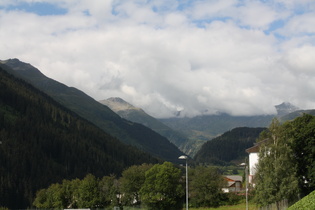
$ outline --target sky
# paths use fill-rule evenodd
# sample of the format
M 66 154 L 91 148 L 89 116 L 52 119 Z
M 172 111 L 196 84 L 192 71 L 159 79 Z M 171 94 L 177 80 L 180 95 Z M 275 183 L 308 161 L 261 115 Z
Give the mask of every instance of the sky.
M 0 60 L 17 58 L 24 62 L 32 64 L 48 77 L 81 90 L 96 100 L 102 100 L 111 97 L 119 97 L 134 105 L 143 109 L 149 114 L 157 118 L 179 117 L 191 117 L 199 115 L 225 113 L 235 116 L 246 116 L 266 114 L 275 114 L 275 105 L 288 101 L 302 109 L 315 109 L 315 0 L 309 0 L 0 0 Z

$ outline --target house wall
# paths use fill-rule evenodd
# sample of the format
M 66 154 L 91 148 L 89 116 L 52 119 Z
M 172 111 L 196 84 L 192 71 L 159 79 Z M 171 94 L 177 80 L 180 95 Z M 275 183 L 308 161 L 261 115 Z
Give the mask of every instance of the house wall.
M 252 179 L 256 172 L 256 166 L 258 163 L 258 153 L 250 153 L 249 156 L 249 183 L 252 183 Z
M 241 190 L 241 182 L 239 181 L 235 181 L 235 183 L 231 186 L 228 188 L 228 192 L 240 192 Z

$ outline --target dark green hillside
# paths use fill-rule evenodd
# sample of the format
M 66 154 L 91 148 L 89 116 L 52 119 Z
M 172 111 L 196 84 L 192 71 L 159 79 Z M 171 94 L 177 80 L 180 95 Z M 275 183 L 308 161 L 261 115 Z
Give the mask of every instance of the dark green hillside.
M 40 71 L 29 64 L 24 63 L 15 58 L 1 62 L 5 64 L 0 64 L 7 67 L 7 71 L 29 82 L 36 87 L 52 97 L 64 106 L 96 125 L 104 131 L 117 138 L 123 142 L 137 147 L 146 152 L 150 153 L 154 156 L 169 161 L 174 162 L 178 161 L 178 157 L 183 154 L 178 148 L 167 139 L 148 128 L 142 125 L 123 119 L 107 107 L 108 106 L 103 105 L 81 91 L 75 88 L 69 87 L 45 76 Z
M 139 123 L 145 126 L 150 128 L 161 135 L 167 138 L 168 139 L 180 149 L 184 152 L 183 144 L 187 141 L 188 141 L 186 137 L 180 133 L 171 129 L 171 128 L 167 126 L 158 120 L 151 116 L 141 109 L 136 107 L 135 107 L 122 99 L 117 97 L 115 98 L 110 98 L 105 100 L 101 100 L 100 103 L 104 104 L 110 108 L 116 113 L 123 118 L 133 122 Z
M 134 164 L 151 163 L 157 163 L 157 160 L 151 156 L 131 146 L 127 146 L 87 121 L 65 108 L 45 94 L 19 79 L 17 79 L 3 70 L 0 65 L 0 206 L 6 206 L 10 208 L 29 208 L 35 193 L 39 189 L 48 187 L 52 183 L 60 182 L 62 179 L 83 178 L 86 174 L 91 173 L 99 177 L 112 174 L 119 174 L 126 168 Z
M 247 156 L 245 149 L 253 146 L 253 144 L 258 137 L 261 132 L 267 128 L 254 128 L 240 127 L 224 133 L 224 134 L 205 143 L 195 156 L 194 158 L 197 162 L 202 163 L 215 164 L 217 165 L 230 163 L 232 161 L 243 159 Z
M 186 137 L 175 131 L 171 129 L 167 126 L 156 119 L 147 114 L 142 110 L 124 110 L 122 111 L 118 111 L 117 114 L 118 114 L 122 117 L 133 122 L 136 122 L 144 125 L 150 128 L 163 136 L 167 137 L 167 138 L 177 146 L 180 147 L 182 143 L 186 140 Z

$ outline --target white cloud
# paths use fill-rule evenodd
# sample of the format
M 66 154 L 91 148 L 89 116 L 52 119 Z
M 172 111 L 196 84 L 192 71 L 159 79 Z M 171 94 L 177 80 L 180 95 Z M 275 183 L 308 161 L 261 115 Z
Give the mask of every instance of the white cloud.
M 292 70 L 294 72 L 299 75 L 300 74 L 305 74 L 313 76 L 315 76 L 315 72 L 314 68 L 315 64 L 315 46 L 308 45 L 304 45 L 304 46 L 297 48 L 292 49 L 286 53 L 284 57 L 285 63 L 286 64 L 287 64 L 288 69 Z
M 41 16 L 16 10 L 0 9 L 0 38 L 6 42 L 0 42 L 0 59 L 16 57 L 35 66 L 48 76 L 71 86 L 75 86 L 98 100 L 110 97 L 121 97 L 133 104 L 142 108 L 150 114 L 157 117 L 175 116 L 180 110 L 182 116 L 192 116 L 204 113 L 226 112 L 235 115 L 269 114 L 275 111 L 273 105 L 289 100 L 302 108 L 314 108 L 315 102 L 314 71 L 315 49 L 313 22 L 315 14 L 309 10 L 314 6 L 313 1 L 302 1 L 298 15 L 294 6 L 299 5 L 299 1 L 239 1 L 235 0 L 221 1 L 182 1 L 187 4 L 182 6 L 180 1 L 172 1 L 172 5 L 159 0 L 149 1 L 64 1 L 57 1 L 46 1 L 67 9 L 67 13 L 63 15 Z M 268 31 L 275 20 L 284 22 L 277 29 Z
M 259 1 L 249 1 L 248 4 L 244 5 L 240 7 L 236 10 L 238 14 L 236 14 L 236 17 L 239 18 L 241 26 L 242 25 L 247 26 L 255 28 L 264 29 L 264 30 L 268 29 L 270 24 L 278 18 L 279 14 L 276 13 L 272 7 Z
M 284 36 L 288 36 L 286 35 L 293 36 L 301 36 L 311 34 L 314 36 L 315 32 L 315 28 L 313 27 L 315 24 L 315 10 L 311 13 L 309 13 L 295 16 L 291 18 L 283 29 L 279 30 Z

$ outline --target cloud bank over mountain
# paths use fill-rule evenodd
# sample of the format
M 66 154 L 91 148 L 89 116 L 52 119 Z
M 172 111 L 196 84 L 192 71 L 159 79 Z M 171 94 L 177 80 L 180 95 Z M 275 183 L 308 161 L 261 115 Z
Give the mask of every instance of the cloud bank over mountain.
M 114 97 L 120 97 L 156 117 L 169 117 L 178 114 L 185 116 L 223 112 L 233 115 L 271 114 L 276 112 L 274 105 L 289 101 L 300 108 L 315 108 L 315 2 L 311 0 L 193 0 L 170 1 L 154 0 L 149 1 L 139 0 L 108 0 L 104 1 L 92 0 L 43 0 L 39 1 L 23 0 L 6 0 L 0 2 L 0 29 L 1 44 L 0 59 L 18 58 L 35 66 L 48 76 L 68 85 L 77 87 L 98 100 Z

